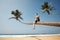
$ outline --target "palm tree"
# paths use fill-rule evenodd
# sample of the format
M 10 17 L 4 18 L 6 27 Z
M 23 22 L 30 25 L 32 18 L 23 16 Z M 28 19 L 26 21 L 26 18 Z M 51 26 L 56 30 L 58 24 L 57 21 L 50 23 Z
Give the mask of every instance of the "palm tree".
M 20 10 L 14 10 L 16 11 L 12 11 L 11 14 L 15 16 L 8 19 L 13 19 L 11 18 L 18 20 L 20 22 L 22 22 L 18 19 L 20 18 L 22 20 L 24 19 L 21 17 L 22 13 L 20 12 L 18 11 Z
M 41 7 L 43 8 L 40 8 L 44 11 L 42 12 L 48 12 L 46 13 L 50 14 L 50 11 L 54 9 L 53 5 L 51 3 L 49 4 L 48 2 L 44 2 L 44 3 Z

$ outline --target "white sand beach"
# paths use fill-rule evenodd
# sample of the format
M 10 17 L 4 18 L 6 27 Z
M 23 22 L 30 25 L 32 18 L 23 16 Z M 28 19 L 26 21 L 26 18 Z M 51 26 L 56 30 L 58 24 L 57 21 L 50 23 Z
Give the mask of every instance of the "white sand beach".
M 0 37 L 0 40 L 60 40 L 60 35 L 54 35 L 52 36 L 32 36 L 20 37 Z

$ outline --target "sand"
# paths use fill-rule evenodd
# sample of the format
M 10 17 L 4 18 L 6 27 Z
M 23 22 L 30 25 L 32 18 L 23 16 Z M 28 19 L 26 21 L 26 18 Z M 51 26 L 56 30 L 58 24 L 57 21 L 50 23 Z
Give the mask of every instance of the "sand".
M 55 35 L 57 36 L 33 36 L 21 37 L 0 37 L 0 40 L 60 40 L 60 35 Z

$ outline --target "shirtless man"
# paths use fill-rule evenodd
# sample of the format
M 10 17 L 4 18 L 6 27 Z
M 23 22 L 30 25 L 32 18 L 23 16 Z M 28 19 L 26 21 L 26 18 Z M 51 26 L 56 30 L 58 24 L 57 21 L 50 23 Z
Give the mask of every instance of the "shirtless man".
M 36 23 L 40 21 L 40 19 L 38 13 L 36 13 L 35 18 L 35 22 L 33 22 L 33 28 L 35 31 L 35 24 L 38 24 Z

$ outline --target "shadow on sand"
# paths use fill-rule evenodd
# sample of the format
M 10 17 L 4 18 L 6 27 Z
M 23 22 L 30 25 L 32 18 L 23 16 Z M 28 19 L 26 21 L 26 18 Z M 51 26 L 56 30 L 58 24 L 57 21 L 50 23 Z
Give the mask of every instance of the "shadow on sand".
M 37 36 L 32 36 L 30 37 L 34 38 L 38 40 L 42 40 L 41 39 L 36 37 Z

